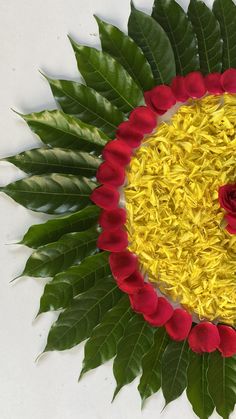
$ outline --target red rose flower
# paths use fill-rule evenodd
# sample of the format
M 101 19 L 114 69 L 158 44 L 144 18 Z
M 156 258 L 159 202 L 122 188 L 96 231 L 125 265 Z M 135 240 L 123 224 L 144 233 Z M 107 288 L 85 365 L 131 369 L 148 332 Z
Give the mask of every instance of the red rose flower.
M 158 114 L 162 114 L 164 113 L 169 109 L 176 103 L 176 99 L 170 87 L 165 85 L 160 85 L 156 87 L 155 87 L 151 90 L 144 93 L 145 100 L 148 107 L 149 107 L 155 112 Z
M 236 184 L 227 184 L 225 185 L 220 187 L 219 190 L 219 201 L 221 208 L 225 209 L 228 213 L 233 214 L 236 216 Z

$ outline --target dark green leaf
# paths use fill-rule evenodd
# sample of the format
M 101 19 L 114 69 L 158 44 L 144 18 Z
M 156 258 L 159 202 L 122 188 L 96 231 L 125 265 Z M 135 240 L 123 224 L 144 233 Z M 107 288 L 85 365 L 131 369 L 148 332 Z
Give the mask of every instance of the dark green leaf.
M 53 242 L 57 240 L 63 235 L 67 233 L 73 232 L 77 232 L 86 230 L 92 226 L 97 223 L 98 217 L 100 213 L 100 209 L 94 205 L 86 208 L 73 214 L 50 220 L 45 223 L 31 226 L 25 235 L 20 243 L 32 248 L 37 248 L 40 246 Z
M 144 91 L 150 89 L 155 85 L 152 73 L 151 68 L 142 51 L 135 43 L 132 39 L 116 27 L 103 21 L 95 16 L 99 26 L 99 30 L 102 47 L 103 51 L 108 53 L 120 62 L 121 65 L 126 69 L 133 79 L 140 87 Z
M 92 190 L 98 185 L 87 178 L 85 178 L 72 175 L 52 174 L 50 175 L 37 175 L 19 180 L 4 187 L 0 188 L 0 190 L 8 195 L 17 202 L 29 209 L 36 211 L 52 214 L 61 214 L 70 212 L 74 212 L 91 204 L 90 197 Z
M 168 84 L 176 74 L 174 54 L 169 40 L 166 34 L 160 25 L 150 16 L 140 11 L 136 10 L 132 4 L 131 14 L 130 15 L 128 25 L 129 34 L 131 37 L 142 50 L 151 67 L 156 85 L 157 84 Z
M 97 282 L 99 280 L 111 274 L 110 269 L 107 252 L 103 252 L 98 254 L 88 257 L 81 262 L 78 266 L 73 266 L 64 272 L 59 273 L 54 277 L 52 281 L 46 284 L 43 294 L 40 301 L 40 308 L 39 313 L 46 312 L 50 310 L 56 310 L 67 307 L 75 297 L 93 287 Z
M 155 0 L 152 15 L 155 20 L 162 26 L 168 36 L 174 52 L 176 67 L 176 73 L 180 75 L 185 75 L 192 71 L 199 70 L 199 63 L 196 37 L 191 24 L 187 16 L 179 4 L 174 0 Z
M 208 376 L 209 392 L 212 398 L 217 410 L 218 414 L 224 419 L 228 419 L 231 413 L 234 409 L 236 401 L 236 356 L 228 358 L 222 357 L 218 351 L 216 351 L 209 355 L 209 363 Z
M 71 40 L 72 46 L 76 56 L 78 68 L 86 83 L 90 87 L 94 89 L 105 97 L 123 112 L 128 112 L 139 105 L 143 103 L 143 95 L 141 90 L 128 73 L 121 65 L 121 64 L 108 54 L 90 47 L 80 45 Z
M 49 333 L 48 339 L 45 351 L 59 350 L 63 350 L 71 348 L 89 337 L 94 328 L 100 323 L 106 312 L 116 304 L 123 294 L 118 288 L 113 278 L 109 277 L 101 280 L 92 288 L 75 299 L 73 301 L 70 307 L 64 311 L 53 325 Z
M 213 6 L 213 11 L 220 24 L 221 34 L 223 41 L 223 51 L 222 68 L 222 72 L 229 68 L 236 68 L 236 6 L 232 0 L 215 0 Z
M 26 264 L 23 275 L 38 277 L 48 277 L 53 276 L 59 272 L 63 271 L 72 265 L 80 262 L 87 256 L 97 252 L 96 244 L 98 236 L 98 232 L 96 228 L 92 228 L 83 232 L 73 233 L 69 233 L 63 236 L 57 241 L 41 247 L 31 255 Z
M 143 372 L 138 388 L 141 397 L 143 402 L 149 397 L 153 394 L 157 392 L 161 387 L 161 363 L 163 354 L 166 347 L 169 341 L 168 336 L 164 328 L 158 328 L 155 332 L 154 337 L 154 341 L 152 346 L 148 352 L 147 352 L 142 361 L 142 368 Z
M 167 347 L 164 353 L 162 360 L 162 389 L 164 397 L 165 397 L 166 405 L 180 396 L 185 389 L 187 385 L 187 369 L 189 361 L 189 347 L 187 341 L 179 342 L 171 341 Z
M 207 375 L 209 360 L 209 354 L 206 353 L 202 355 L 194 354 L 196 353 L 191 352 L 190 357 L 190 361 L 187 374 L 188 381 L 187 390 L 187 395 L 188 399 L 191 403 L 194 411 L 197 416 L 201 419 L 208 419 L 212 414 L 214 409 L 214 405 L 209 393 L 208 388 Z
M 117 349 L 117 355 L 114 361 L 113 370 L 117 385 L 113 399 L 115 397 L 123 386 L 133 381 L 136 376 L 140 374 L 141 370 L 141 365 L 142 359 L 146 352 L 149 350 L 153 340 L 153 329 L 140 315 L 136 315 L 128 322 L 123 338 L 119 342 Z
M 124 119 L 124 115 L 113 105 L 105 98 L 94 90 L 82 84 L 76 82 L 64 80 L 58 80 L 50 79 L 47 77 L 53 94 L 56 100 L 60 105 L 63 111 L 68 114 L 74 115 L 82 121 L 89 124 L 94 125 L 106 133 L 109 137 L 113 137 L 117 127 Z
M 209 9 L 203 1 L 199 0 L 191 0 L 188 10 L 188 15 L 192 23 L 195 32 L 197 36 L 199 54 L 200 62 L 200 68 L 203 74 L 206 74 L 214 72 L 221 72 L 222 64 L 222 44 L 221 37 L 220 28 L 219 24 L 211 10 Z
M 80 377 L 86 372 L 99 366 L 115 356 L 118 343 L 123 336 L 126 325 L 133 314 L 128 297 L 124 296 L 105 316 L 102 322 L 93 331 L 85 346 L 85 355 L 83 363 L 83 368 Z

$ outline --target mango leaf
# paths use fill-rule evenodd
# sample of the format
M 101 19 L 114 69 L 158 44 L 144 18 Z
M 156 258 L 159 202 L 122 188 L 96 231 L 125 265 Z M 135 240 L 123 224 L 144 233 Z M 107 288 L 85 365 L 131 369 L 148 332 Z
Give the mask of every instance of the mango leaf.
M 168 36 L 174 52 L 176 67 L 176 73 L 179 75 L 185 75 L 192 71 L 199 70 L 199 63 L 196 37 L 191 24 L 187 16 L 179 4 L 174 0 L 155 0 L 152 15 L 155 20 L 160 24 Z
M 236 356 L 231 357 L 227 358 L 222 357 L 218 351 L 216 351 L 209 355 L 209 365 L 208 376 L 209 392 L 211 396 L 216 407 L 217 413 L 224 419 L 228 419 L 231 413 L 234 409 L 236 401 Z
M 166 405 L 180 396 L 185 389 L 187 385 L 187 370 L 189 362 L 189 347 L 187 341 L 179 342 L 171 341 L 167 347 L 163 355 L 162 360 L 162 389 L 164 397 L 165 397 Z
M 100 209 L 94 205 L 93 205 L 75 213 L 58 218 L 49 220 L 45 223 L 31 226 L 24 236 L 20 243 L 32 248 L 37 248 L 40 246 L 53 242 L 57 240 L 63 235 L 67 233 L 73 232 L 77 232 L 86 230 L 97 223 L 99 214 L 100 214 Z
M 53 111 L 44 111 L 25 115 L 21 115 L 33 132 L 35 132 L 45 144 L 55 147 L 74 149 L 99 152 L 99 154 L 109 139 L 103 132 L 93 126 L 87 124 L 70 115 L 68 115 L 59 110 L 55 110 Z
M 196 354 L 192 352 L 190 354 L 190 361 L 187 373 L 188 384 L 187 387 L 187 395 L 188 399 L 192 405 L 194 411 L 197 416 L 201 419 L 208 419 L 213 412 L 214 408 L 214 404 L 210 396 L 208 389 L 207 375 L 209 363 L 209 354 L 206 353 L 202 355 Z
M 188 12 L 189 19 L 191 20 L 193 27 L 197 37 L 199 54 L 200 62 L 200 69 L 203 74 L 206 74 L 214 72 L 221 72 L 222 64 L 222 44 L 221 37 L 220 28 L 219 24 L 211 10 L 207 6 L 203 1 L 195 0 L 191 0 L 189 5 Z
M 153 345 L 143 358 L 142 363 L 142 369 L 143 371 L 138 388 L 143 403 L 149 397 L 153 394 L 157 392 L 161 387 L 161 365 L 162 357 L 166 347 L 169 343 L 169 339 L 167 334 L 164 328 L 158 328 L 155 332 Z
M 103 51 L 107 52 L 117 60 L 126 69 L 133 79 L 139 86 L 143 91 L 151 89 L 154 85 L 154 81 L 152 73 L 151 68 L 142 51 L 130 37 L 125 34 L 120 30 L 116 27 L 110 24 L 103 21 L 96 16 L 95 15 L 99 28 L 99 32 Z
M 69 233 L 63 236 L 57 241 L 38 248 L 38 250 L 34 251 L 28 260 L 22 275 L 38 277 L 48 277 L 53 276 L 57 273 L 66 269 L 72 265 L 80 262 L 87 256 L 95 253 L 97 249 L 96 244 L 98 236 L 97 227 L 83 232 L 73 233 Z
M 86 83 L 90 87 L 94 89 L 106 98 L 121 111 L 126 113 L 143 103 L 143 95 L 141 90 L 126 70 L 122 66 L 121 64 L 108 54 L 97 50 L 94 48 L 80 45 L 71 40 L 71 43 L 74 50 L 77 61 L 78 68 Z
M 223 41 L 223 49 L 222 68 L 222 72 L 229 68 L 236 68 L 236 6 L 232 0 L 215 0 L 213 4 L 213 11 L 216 17 L 220 24 L 221 34 Z
M 117 127 L 124 119 L 124 116 L 120 110 L 109 102 L 108 100 L 94 90 L 80 83 L 66 80 L 58 80 L 47 78 L 55 99 L 60 105 L 64 112 L 75 116 L 84 122 L 97 127 L 107 134 L 108 136 L 113 138 Z
M 8 195 L 17 202 L 29 209 L 50 214 L 60 214 L 77 211 L 92 203 L 89 198 L 92 191 L 97 185 L 96 183 L 86 178 L 65 174 L 52 174 L 48 175 L 37 175 L 19 180 L 0 188 L 0 190 Z
M 83 362 L 83 367 L 80 376 L 80 378 L 88 371 L 97 367 L 114 357 L 116 353 L 118 343 L 123 336 L 127 323 L 134 313 L 132 311 L 128 297 L 124 296 L 104 317 L 101 323 L 93 331 L 89 339 L 85 345 L 85 354 Z
M 174 54 L 169 40 L 166 34 L 160 25 L 150 16 L 136 9 L 132 2 L 131 7 L 131 12 L 128 23 L 128 32 L 130 36 L 142 50 L 151 67 L 154 76 L 155 84 L 169 84 L 176 73 Z
M 71 302 L 72 302 L 73 298 L 93 287 L 99 280 L 110 275 L 111 275 L 107 252 L 102 252 L 95 255 L 90 256 L 86 258 L 77 266 L 72 266 L 67 270 L 56 275 L 51 282 L 50 282 L 45 286 L 43 294 L 40 301 L 40 307 L 39 314 L 51 310 L 56 310 L 68 307 Z
M 69 308 L 59 315 L 58 320 L 53 325 L 49 333 L 48 339 L 45 351 L 62 350 L 68 349 L 73 347 L 89 337 L 94 328 L 100 323 L 107 311 L 117 303 L 123 294 L 118 288 L 113 278 L 109 277 L 102 279 L 92 288 L 75 299 L 73 301 Z
M 32 174 L 55 173 L 65 173 L 82 175 L 88 177 L 93 177 L 102 161 L 97 157 L 85 152 L 80 152 L 76 150 L 73 150 L 57 148 L 50 149 L 46 148 L 39 148 L 26 151 L 14 156 L 3 159 L 15 165 L 19 168 L 27 173 Z
M 123 386 L 133 381 L 136 376 L 140 374 L 142 359 L 152 344 L 153 338 L 153 333 L 154 329 L 145 321 L 141 315 L 135 315 L 129 322 L 126 327 L 123 338 L 118 342 L 117 353 L 113 366 L 113 372 L 117 384 L 113 399 L 114 399 Z

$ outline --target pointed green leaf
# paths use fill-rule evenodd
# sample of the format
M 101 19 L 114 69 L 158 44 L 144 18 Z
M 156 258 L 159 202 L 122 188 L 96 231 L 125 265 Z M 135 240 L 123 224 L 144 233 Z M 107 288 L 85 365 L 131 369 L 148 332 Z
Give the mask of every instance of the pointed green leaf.
M 169 37 L 174 53 L 176 65 L 176 73 L 180 75 L 185 75 L 192 71 L 199 70 L 199 63 L 196 37 L 191 24 L 186 14 L 178 3 L 174 0 L 155 0 L 152 15 L 155 20 L 159 23 Z
M 166 405 L 177 398 L 182 394 L 185 389 L 187 385 L 187 370 L 189 362 L 189 347 L 187 341 L 179 342 L 171 341 L 167 347 L 163 355 L 162 362 L 162 389 L 164 397 L 165 397 Z
M 103 21 L 96 16 L 95 15 L 99 28 L 100 38 L 103 51 L 108 53 L 116 59 L 126 69 L 133 79 L 139 86 L 143 90 L 149 90 L 155 85 L 152 73 L 151 68 L 142 51 L 130 37 L 125 34 L 120 30 L 116 27 L 110 24 Z
M 209 367 L 208 374 L 209 392 L 211 396 L 216 407 L 217 413 L 224 419 L 228 419 L 231 413 L 234 409 L 236 401 L 236 356 L 228 358 L 222 357 L 218 351 L 216 351 L 209 355 Z
M 168 84 L 176 74 L 174 54 L 169 40 L 166 34 L 160 25 L 150 16 L 140 11 L 136 10 L 132 3 L 131 9 L 131 13 L 129 18 L 128 27 L 129 34 L 131 37 L 142 50 L 151 67 L 156 85 L 157 84 Z
M 41 247 L 31 255 L 26 264 L 23 275 L 38 277 L 48 277 L 53 276 L 59 272 L 63 271 L 72 265 L 80 262 L 87 256 L 95 253 L 97 249 L 96 244 L 98 236 L 98 232 L 96 228 L 92 228 L 83 232 L 73 233 L 69 233 L 63 236 L 57 241 Z
M 105 316 L 103 320 L 93 331 L 89 339 L 85 345 L 85 354 L 83 364 L 83 366 L 80 377 L 89 370 L 96 368 L 116 355 L 117 346 L 119 341 L 123 337 L 125 328 L 133 314 L 128 297 L 124 296 Z
M 60 314 L 58 320 L 53 325 L 49 333 L 48 339 L 45 351 L 60 350 L 68 349 L 73 347 L 89 337 L 95 327 L 100 323 L 106 312 L 116 304 L 123 294 L 118 288 L 113 278 L 108 277 L 102 279 L 95 286 L 79 296 L 78 298 L 74 299 L 70 307 Z
M 128 322 L 123 338 L 119 342 L 117 349 L 117 354 L 113 366 L 113 371 L 117 385 L 114 395 L 114 399 L 123 386 L 133 381 L 136 376 L 140 374 L 141 370 L 141 365 L 142 359 L 145 354 L 151 347 L 153 339 L 153 329 L 140 315 L 136 315 Z
M 33 132 L 35 132 L 45 144 L 55 147 L 92 151 L 101 152 L 101 151 L 109 139 L 103 132 L 93 126 L 87 124 L 70 115 L 68 115 L 58 110 L 52 111 L 44 111 L 25 115 L 21 115 L 27 123 Z
M 97 185 L 96 183 L 86 178 L 70 175 L 53 174 L 49 175 L 37 175 L 19 180 L 0 188 L 0 190 L 8 195 L 23 206 L 34 211 L 43 212 L 50 214 L 61 214 L 70 212 L 74 212 L 91 204 L 90 197 L 92 191 Z
M 236 68 L 236 6 L 232 0 L 215 0 L 213 4 L 213 11 L 220 24 L 221 34 L 223 41 L 223 49 L 222 72 L 229 68 Z
M 209 363 L 209 354 L 205 353 L 206 354 L 201 355 L 191 352 L 190 355 L 190 361 L 187 373 L 188 384 L 187 387 L 187 395 L 188 399 L 192 405 L 194 411 L 197 416 L 201 419 L 208 419 L 213 412 L 214 408 L 214 404 L 210 396 L 208 389 L 207 375 Z
M 143 402 L 149 397 L 153 394 L 157 392 L 161 387 L 161 365 L 162 357 L 166 347 L 169 342 L 168 336 L 164 328 L 158 328 L 155 332 L 154 337 L 154 341 L 152 346 L 148 352 L 147 352 L 142 361 L 142 369 L 143 371 L 138 388 L 141 397 Z
M 50 282 L 45 286 L 43 294 L 40 301 L 40 308 L 39 313 L 46 312 L 50 310 L 56 310 L 68 307 L 71 302 L 72 302 L 73 298 L 93 287 L 99 280 L 111 274 L 110 269 L 107 252 L 102 252 L 86 258 L 77 266 L 72 266 L 67 270 L 56 275 L 51 282 Z
M 221 72 L 222 64 L 222 44 L 221 37 L 220 28 L 219 24 L 211 10 L 207 6 L 203 1 L 199 0 L 191 0 L 189 6 L 188 11 L 188 15 L 192 23 L 195 32 L 197 37 L 199 54 L 200 62 L 200 69 L 204 75 L 213 72 Z
M 94 48 L 80 45 L 71 40 L 72 46 L 74 50 L 77 61 L 78 68 L 86 83 L 90 87 L 94 89 L 105 97 L 123 112 L 129 112 L 134 108 L 143 103 L 143 95 L 141 90 L 128 73 L 121 65 L 121 64 L 108 54 L 97 50 Z

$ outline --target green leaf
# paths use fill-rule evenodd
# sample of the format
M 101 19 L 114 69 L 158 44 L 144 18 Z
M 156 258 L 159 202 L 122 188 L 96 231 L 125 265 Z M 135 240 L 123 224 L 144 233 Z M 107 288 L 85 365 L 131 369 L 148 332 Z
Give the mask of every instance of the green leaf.
M 94 89 L 105 97 L 123 112 L 129 112 L 134 108 L 143 103 L 143 95 L 141 90 L 128 73 L 121 65 L 121 64 L 108 54 L 97 50 L 94 48 L 80 45 L 71 40 L 71 43 L 74 50 L 77 61 L 78 68 L 86 83 L 90 87 Z
M 199 0 L 191 0 L 189 6 L 188 11 L 188 15 L 192 23 L 195 32 L 197 36 L 199 54 L 200 62 L 200 69 L 203 74 L 206 74 L 214 72 L 221 72 L 222 64 L 222 44 L 221 37 L 220 28 L 219 24 L 211 10 L 209 9 L 203 1 Z
M 38 277 L 48 277 L 53 276 L 59 272 L 63 271 L 72 265 L 80 262 L 87 256 L 95 253 L 97 249 L 96 244 L 98 236 L 98 232 L 96 228 L 92 228 L 83 232 L 73 233 L 69 233 L 63 236 L 57 241 L 41 247 L 32 254 L 28 260 L 22 275 Z
M 216 407 L 217 413 L 224 419 L 228 419 L 231 413 L 234 409 L 236 401 L 236 356 L 228 358 L 222 357 L 218 351 L 216 351 L 209 355 L 209 367 L 208 374 L 209 392 L 211 396 Z
M 86 208 L 73 214 L 64 216 L 59 218 L 50 220 L 45 223 L 31 226 L 24 236 L 20 243 L 32 248 L 37 248 L 40 246 L 53 242 L 57 240 L 63 235 L 67 233 L 73 232 L 77 232 L 86 230 L 97 223 L 99 214 L 100 214 L 100 209 L 94 205 Z
M 155 332 L 154 337 L 154 341 L 152 346 L 148 352 L 147 352 L 142 361 L 142 368 L 143 372 L 138 388 L 143 403 L 148 397 L 157 392 L 161 387 L 161 365 L 162 357 L 166 347 L 169 342 L 168 336 L 164 328 L 158 328 Z
M 66 149 L 56 148 L 51 149 L 43 148 L 37 148 L 39 149 L 34 149 L 23 152 L 17 155 L 6 158 L 4 160 L 8 161 L 27 173 L 33 174 L 56 173 L 61 173 L 76 174 L 91 177 L 95 176 L 97 169 L 102 161 L 97 157 L 89 154 L 89 153 Z
M 73 115 L 82 121 L 91 125 L 94 125 L 104 131 L 108 136 L 113 138 L 117 127 L 124 119 L 124 115 L 113 105 L 105 98 L 94 90 L 82 84 L 72 81 L 51 79 L 47 77 L 47 79 L 50 84 L 51 89 L 56 101 L 58 102 L 65 113 Z
M 136 315 L 128 322 L 123 338 L 119 342 L 117 349 L 117 354 L 113 366 L 113 371 L 117 385 L 113 399 L 114 399 L 123 386 L 133 381 L 136 376 L 140 374 L 142 358 L 151 347 L 153 339 L 153 328 L 145 321 L 141 315 Z
M 103 21 L 96 16 L 95 15 L 99 28 L 100 38 L 103 51 L 107 52 L 117 60 L 126 69 L 133 79 L 139 86 L 143 90 L 149 90 L 155 85 L 152 73 L 151 68 L 142 51 L 130 37 L 125 34 L 120 30 L 116 27 L 110 24 Z
M 194 411 L 197 416 L 201 419 L 208 419 L 212 414 L 214 409 L 214 405 L 209 393 L 208 388 L 207 376 L 209 361 L 209 354 L 206 353 L 202 355 L 194 354 L 196 353 L 191 352 L 190 357 L 190 361 L 187 373 L 188 382 L 187 389 L 187 395 L 188 399 L 192 405 Z
M 100 153 L 103 148 L 109 139 L 103 132 L 93 126 L 87 124 L 70 115 L 68 115 L 59 110 L 55 110 L 53 111 L 44 111 L 25 115 L 21 115 L 33 132 L 37 134 L 44 143 L 53 147 L 57 147 L 82 150 L 87 151 L 94 151 Z
M 196 37 L 191 24 L 186 14 L 178 3 L 174 0 L 155 0 L 152 15 L 155 20 L 160 24 L 168 36 L 174 52 L 176 67 L 176 73 L 180 75 L 185 75 L 192 71 L 199 70 L 199 63 Z
M 116 355 L 117 347 L 118 343 L 124 334 L 125 327 L 133 314 L 128 297 L 124 296 L 105 316 L 103 320 L 93 331 L 89 339 L 85 345 L 85 355 L 83 363 L 83 366 L 80 377 L 81 378 L 84 373 L 99 366 L 112 358 Z
M 0 188 L 0 190 L 8 195 L 17 202 L 31 210 L 51 214 L 61 214 L 70 212 L 74 212 L 91 204 L 90 197 L 92 190 L 98 185 L 87 178 L 72 175 L 52 174 L 50 175 L 37 175 L 19 180 Z
M 163 355 L 162 362 L 162 389 L 164 397 L 165 397 L 166 405 L 180 396 L 185 389 L 187 385 L 187 369 L 189 361 L 189 347 L 187 341 L 179 342 L 171 341 L 167 347 Z
M 101 280 L 92 288 L 75 299 L 73 301 L 70 307 L 60 314 L 58 320 L 53 325 L 49 333 L 48 339 L 45 351 L 59 350 L 63 350 L 71 348 L 88 338 L 95 327 L 100 323 L 106 312 L 116 304 L 123 294 L 118 288 L 113 278 L 109 277 Z
M 46 312 L 50 310 L 56 310 L 67 307 L 75 297 L 92 287 L 101 279 L 111 274 L 110 269 L 107 252 L 102 252 L 95 255 L 87 257 L 77 266 L 73 266 L 64 272 L 59 273 L 45 286 L 43 294 L 40 301 L 40 308 L 39 313 Z
M 129 18 L 128 27 L 129 34 L 131 37 L 142 50 L 151 67 L 156 85 L 157 84 L 169 84 L 172 79 L 176 74 L 174 54 L 169 40 L 166 34 L 160 25 L 150 16 L 140 11 L 136 10 L 133 4 L 131 6 L 131 13 Z
M 236 6 L 232 0 L 215 0 L 213 4 L 213 11 L 220 24 L 221 34 L 223 41 L 223 53 L 222 72 L 229 68 L 236 68 Z

